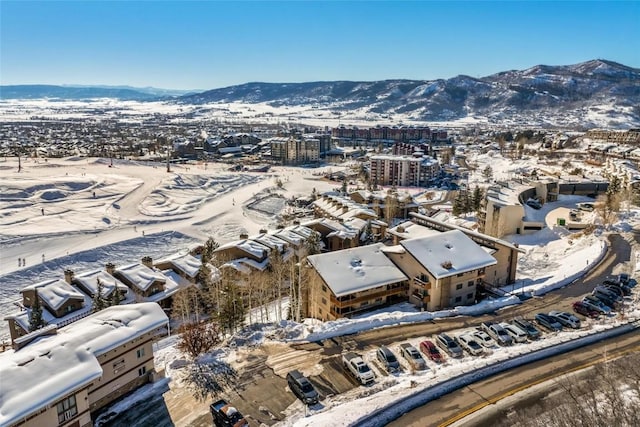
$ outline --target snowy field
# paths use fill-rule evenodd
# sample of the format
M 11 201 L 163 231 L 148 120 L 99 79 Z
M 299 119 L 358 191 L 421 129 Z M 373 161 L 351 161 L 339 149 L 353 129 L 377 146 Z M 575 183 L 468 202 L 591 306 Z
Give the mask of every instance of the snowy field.
M 23 286 L 53 277 L 60 278 L 65 267 L 80 271 L 103 266 L 108 261 L 123 265 L 149 254 L 155 259 L 182 251 L 212 235 L 221 243 L 237 239 L 241 233 L 257 234 L 261 228 L 274 228 L 283 198 L 310 195 L 314 188 L 319 192 L 335 189 L 337 184 L 319 180 L 315 175 L 320 169 L 274 168 L 268 173 L 229 173 L 225 165 L 213 164 L 177 166 L 168 174 L 163 167 L 131 162 L 116 162 L 111 168 L 104 160 L 68 158 L 23 162 L 23 171 L 18 173 L 16 159 L 0 159 L 0 315 L 5 315 L 14 311 L 13 301 L 19 299 L 19 291 Z M 519 261 L 519 288 L 507 290 L 543 293 L 579 276 L 604 253 L 603 235 L 595 234 L 579 237 L 556 227 L 526 236 L 508 236 L 508 240 L 517 241 L 526 252 Z M 285 321 L 252 331 L 236 338 L 234 342 L 257 345 L 287 341 L 316 340 L 383 326 L 453 316 L 489 312 L 520 301 L 510 296 L 501 299 L 488 300 L 474 307 L 458 307 L 440 312 L 418 312 L 407 303 L 355 318 L 322 323 L 310 319 L 301 324 Z M 288 410 L 290 417 L 285 425 L 327 425 L 328 420 L 338 416 L 354 420 L 392 400 L 401 399 L 416 391 L 410 387 L 413 380 L 425 388 L 464 369 L 472 369 L 477 360 L 467 357 L 417 374 L 406 373 L 378 378 L 377 384 L 370 388 L 358 387 L 349 393 L 324 400 L 314 416 L 304 417 L 303 406 L 296 401 Z M 157 364 L 172 376 L 172 363 L 184 357 L 173 347 L 175 336 L 158 344 Z M 496 349 L 480 361 L 487 363 L 571 336 L 562 333 L 526 347 L 518 346 L 508 349 Z M 510 175 L 512 168 L 521 166 L 511 161 L 499 161 L 494 157 L 478 158 L 477 163 L 490 162 L 497 174 Z M 624 231 L 637 224 L 640 216 L 637 211 L 631 210 L 624 215 L 617 229 Z M 217 353 L 231 363 L 238 359 L 236 352 L 243 350 L 235 346 L 222 348 Z M 607 328 L 613 323 L 589 322 L 589 329 Z M 577 200 L 561 198 L 555 206 L 569 206 Z M 276 176 L 284 183 L 282 190 L 275 187 Z M 26 259 L 26 266 L 18 265 L 18 258 Z M 472 174 L 471 180 L 482 181 L 476 174 Z M 153 388 L 148 388 L 141 393 L 153 393 Z M 141 398 L 137 392 L 131 399 Z

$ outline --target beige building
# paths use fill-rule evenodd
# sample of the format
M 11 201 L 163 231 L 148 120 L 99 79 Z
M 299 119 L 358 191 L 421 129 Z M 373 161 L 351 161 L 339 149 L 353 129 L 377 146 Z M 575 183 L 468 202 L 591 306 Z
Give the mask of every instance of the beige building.
M 308 316 L 326 321 L 348 316 L 377 307 L 403 301 L 407 299 L 408 280 L 401 270 L 383 253 L 384 244 L 375 244 L 310 256 L 306 259 L 311 267 L 309 273 L 307 303 L 306 312 Z
M 504 240 L 449 223 L 440 221 L 424 215 L 412 213 L 412 221 L 403 223 L 389 230 L 389 235 L 393 237 L 394 244 L 399 244 L 400 240 L 430 235 L 434 230 L 441 232 L 452 230 L 459 230 L 481 247 L 498 262 L 494 265 L 486 268 L 484 282 L 494 286 L 500 286 L 515 283 L 516 277 L 518 256 L 526 251 L 516 245 Z
M 452 230 L 444 232 L 438 232 L 422 237 L 400 241 L 399 245 L 385 250 L 388 257 L 411 279 L 409 287 L 409 300 L 420 308 L 430 311 L 435 311 L 460 305 L 467 305 L 475 303 L 476 293 L 476 286 L 483 282 L 487 268 L 498 263 L 495 259 L 460 230 Z
M 391 185 L 399 187 L 418 187 L 427 185 L 429 181 L 436 177 L 440 170 L 440 166 L 437 160 L 431 157 L 423 156 L 419 157 L 413 156 L 387 155 L 370 156 L 369 166 L 370 170 L 370 181 L 379 185 Z
M 154 302 L 110 307 L 58 330 L 53 325 L 20 338 L 20 348 L 0 353 L 0 426 L 50 426 L 79 427 L 92 425 L 91 414 L 126 393 L 153 379 L 154 371 L 152 341 L 168 322 L 168 318 L 160 306 Z

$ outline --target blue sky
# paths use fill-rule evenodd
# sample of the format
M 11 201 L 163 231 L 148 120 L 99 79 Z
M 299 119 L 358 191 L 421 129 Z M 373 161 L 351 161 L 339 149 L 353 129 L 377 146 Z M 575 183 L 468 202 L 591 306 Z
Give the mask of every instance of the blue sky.
M 459 74 L 482 76 L 510 69 L 524 69 L 538 64 L 559 65 L 601 58 L 640 68 L 640 1 L 572 2 L 537 1 L 407 2 L 316 2 L 310 1 L 262 2 L 81 1 L 0 1 L 0 84 L 96 84 L 146 86 L 179 89 L 209 89 L 253 81 L 292 82 L 328 80 L 431 79 L 452 77 Z

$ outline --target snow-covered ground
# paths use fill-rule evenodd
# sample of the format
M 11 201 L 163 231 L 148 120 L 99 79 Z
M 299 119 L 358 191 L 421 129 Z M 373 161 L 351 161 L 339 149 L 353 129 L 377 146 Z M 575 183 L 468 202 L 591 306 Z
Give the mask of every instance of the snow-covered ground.
M 256 235 L 261 228 L 275 228 L 277 209 L 282 208 L 281 197 L 309 196 L 313 189 L 319 192 L 335 189 L 337 184 L 318 180 L 315 169 L 276 167 L 268 173 L 229 173 L 224 165 L 208 164 L 175 166 L 170 174 L 162 167 L 133 162 L 116 162 L 111 168 L 104 160 L 68 158 L 23 162 L 23 171 L 18 173 L 15 159 L 0 160 L 0 243 L 0 316 L 14 311 L 13 301 L 20 298 L 19 290 L 26 285 L 62 275 L 64 267 L 80 271 L 102 266 L 109 261 L 120 265 L 134 261 L 147 254 L 157 258 L 181 251 L 212 236 L 221 243 L 236 239 L 242 231 Z M 519 284 L 508 291 L 543 293 L 577 277 L 597 261 L 604 251 L 603 236 L 596 234 L 581 237 L 553 227 L 531 235 L 508 237 L 526 250 L 519 262 Z M 258 344 L 271 342 L 315 340 L 393 324 L 492 311 L 519 301 L 515 296 L 486 301 L 474 307 L 460 307 L 435 313 L 419 312 L 406 303 L 352 319 L 321 323 L 310 319 L 301 324 L 284 321 L 248 331 L 233 342 Z M 405 373 L 382 378 L 373 387 L 363 388 L 326 400 L 313 416 L 303 417 L 303 407 L 297 403 L 289 407 L 290 419 L 286 424 L 323 425 L 334 416 L 348 416 L 354 420 L 386 402 L 406 396 L 414 380 L 423 388 L 462 369 L 472 369 L 477 361 L 468 357 L 419 374 Z M 171 376 L 174 372 L 170 366 L 184 357 L 174 348 L 175 336 L 157 345 L 157 364 Z M 484 364 L 515 352 L 529 351 L 539 345 L 565 339 L 573 332 L 546 337 L 540 344 L 517 345 L 510 349 L 497 349 L 480 361 Z M 493 155 L 473 161 L 491 163 L 495 173 L 508 176 L 515 163 L 497 158 Z M 624 230 L 638 223 L 639 213 L 632 210 L 626 214 L 620 227 Z M 233 364 L 241 345 L 220 349 L 219 354 Z M 571 205 L 575 200 L 561 198 L 556 206 Z M 276 189 L 275 177 L 283 182 L 283 189 Z M 592 329 L 606 326 L 591 322 Z M 470 180 L 482 181 L 475 173 Z M 26 259 L 26 266 L 18 263 L 18 259 Z M 326 168 L 341 169 L 335 165 Z

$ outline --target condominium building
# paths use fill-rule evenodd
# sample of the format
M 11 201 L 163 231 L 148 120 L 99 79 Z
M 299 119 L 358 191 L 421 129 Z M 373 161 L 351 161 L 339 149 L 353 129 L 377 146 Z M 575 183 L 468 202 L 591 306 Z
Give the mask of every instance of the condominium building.
M 406 187 L 410 186 L 417 187 L 427 185 L 430 180 L 436 177 L 440 169 L 439 163 L 434 159 L 430 157 L 424 157 L 383 155 L 371 156 L 369 164 L 371 182 L 381 185 L 391 185 L 399 187 Z

